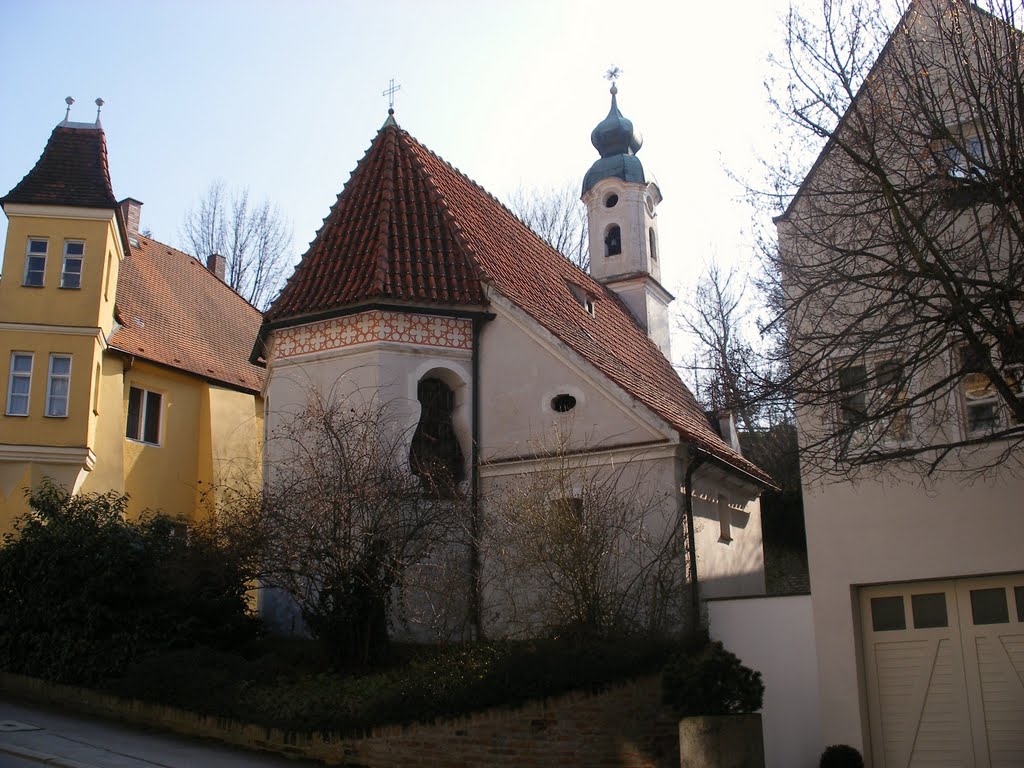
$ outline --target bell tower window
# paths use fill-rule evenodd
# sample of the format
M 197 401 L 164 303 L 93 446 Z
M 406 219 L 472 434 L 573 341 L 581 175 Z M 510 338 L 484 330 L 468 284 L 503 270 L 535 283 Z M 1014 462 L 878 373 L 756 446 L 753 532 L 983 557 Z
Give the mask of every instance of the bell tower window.
M 649 242 L 650 258 L 654 261 L 658 260 L 657 250 L 656 235 L 654 228 L 650 226 L 649 231 Z
M 609 227 L 604 240 L 605 246 L 605 256 L 609 257 L 621 254 L 622 250 L 621 239 L 621 230 L 618 224 Z
M 454 394 L 447 384 L 437 378 L 425 378 L 418 383 L 417 397 L 421 407 L 421 417 L 413 436 L 410 452 L 410 464 L 413 474 L 420 478 L 426 495 L 447 499 L 454 496 L 457 484 L 464 479 L 464 456 L 453 427 Z

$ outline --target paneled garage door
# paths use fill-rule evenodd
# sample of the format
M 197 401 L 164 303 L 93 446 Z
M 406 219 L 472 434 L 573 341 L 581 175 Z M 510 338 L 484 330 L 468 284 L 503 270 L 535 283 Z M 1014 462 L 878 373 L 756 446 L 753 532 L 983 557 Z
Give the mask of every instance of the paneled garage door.
M 1006 576 L 922 582 L 860 589 L 860 598 L 873 760 L 875 768 L 907 768 L 921 766 L 973 766 L 977 768 L 1024 767 L 1024 573 Z

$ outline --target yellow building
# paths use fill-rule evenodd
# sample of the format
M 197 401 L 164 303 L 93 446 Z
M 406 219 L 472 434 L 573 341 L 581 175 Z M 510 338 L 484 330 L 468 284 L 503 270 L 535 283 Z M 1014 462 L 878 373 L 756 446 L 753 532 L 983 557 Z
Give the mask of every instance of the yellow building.
M 248 360 L 261 320 L 260 313 L 223 282 L 224 258 L 211 256 L 209 269 L 190 256 L 139 234 L 140 202 L 130 198 L 117 202 L 111 189 L 104 134 L 100 124 L 63 121 L 54 129 L 37 164 L 0 202 L 9 221 L 0 286 L 0 531 L 9 530 L 13 519 L 27 509 L 24 492 L 46 476 L 75 491 L 127 493 L 132 515 L 149 508 L 187 522 L 205 508 L 206 490 L 218 483 L 258 479 L 262 416 L 263 371 Z

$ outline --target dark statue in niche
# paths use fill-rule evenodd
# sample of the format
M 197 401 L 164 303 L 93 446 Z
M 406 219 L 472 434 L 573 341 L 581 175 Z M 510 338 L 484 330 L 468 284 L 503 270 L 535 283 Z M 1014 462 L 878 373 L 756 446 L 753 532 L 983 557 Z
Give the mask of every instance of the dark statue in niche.
M 413 473 L 421 479 L 425 494 L 440 498 L 449 498 L 455 495 L 457 484 L 464 479 L 464 457 L 453 427 L 454 393 L 443 381 L 435 378 L 425 378 L 418 383 L 417 397 L 421 407 L 421 416 L 412 440 L 410 452 L 410 465 Z

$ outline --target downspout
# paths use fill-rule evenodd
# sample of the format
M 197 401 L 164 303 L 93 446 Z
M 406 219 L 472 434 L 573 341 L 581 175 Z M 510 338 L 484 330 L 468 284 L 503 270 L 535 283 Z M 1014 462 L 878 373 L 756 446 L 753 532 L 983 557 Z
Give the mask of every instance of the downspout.
M 472 417 L 471 438 L 471 458 L 470 569 L 471 587 L 470 600 L 470 615 L 476 639 L 483 640 L 482 601 L 481 589 L 482 585 L 480 542 L 482 531 L 480 508 L 480 483 L 479 460 L 480 427 L 479 423 L 480 409 L 480 337 L 484 318 L 475 315 L 472 320 L 472 347 L 471 370 L 472 381 L 471 404 Z
M 705 456 L 692 442 L 687 449 L 687 466 L 684 478 L 684 505 L 687 530 L 689 569 L 689 579 L 691 610 L 691 626 L 695 631 L 701 628 L 702 612 L 700 608 L 696 549 L 692 499 L 693 490 L 692 485 L 693 473 L 705 462 Z

